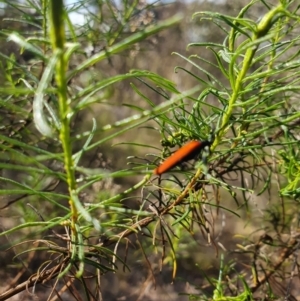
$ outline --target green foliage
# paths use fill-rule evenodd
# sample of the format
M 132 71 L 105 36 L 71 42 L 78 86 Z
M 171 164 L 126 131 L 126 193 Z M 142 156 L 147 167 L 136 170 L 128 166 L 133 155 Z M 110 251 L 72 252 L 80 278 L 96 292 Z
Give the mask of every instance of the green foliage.
M 138 219 L 151 215 L 142 208 L 138 210 L 123 208 L 121 202 L 146 183 L 149 176 L 137 184 L 119 193 L 114 187 L 113 179 L 135 175 L 138 171 L 124 170 L 110 172 L 104 168 L 84 166 L 84 160 L 89 152 L 95 151 L 106 142 L 137 126 L 178 99 L 174 99 L 150 110 L 139 110 L 139 114 L 98 128 L 97 124 L 102 119 L 93 119 L 93 128 L 87 133 L 76 134 L 73 129 L 79 114 L 94 104 L 106 103 L 111 94 L 112 85 L 127 79 L 138 78 L 153 84 L 162 89 L 177 93 L 173 83 L 149 71 L 134 71 L 104 79 L 81 87 L 80 76 L 86 74 L 90 68 L 113 55 L 119 54 L 131 48 L 135 44 L 179 22 L 181 17 L 177 16 L 140 29 L 123 36 L 125 30 L 136 11 L 137 3 L 127 4 L 123 8 L 123 24 L 120 29 L 112 27 L 105 38 L 108 42 L 104 50 L 98 52 L 74 67 L 70 68 L 82 53 L 79 35 L 83 33 L 82 29 L 74 27 L 67 17 L 67 12 L 62 1 L 44 1 L 41 7 L 35 3 L 27 1 L 24 5 L 7 3 L 6 10 L 15 9 L 30 17 L 30 9 L 35 9 L 40 17 L 36 22 L 24 22 L 28 26 L 37 26 L 40 30 L 38 35 L 25 37 L 21 32 L 1 31 L 7 40 L 17 45 L 30 56 L 31 62 L 22 62 L 13 55 L 9 57 L 2 53 L 2 69 L 5 75 L 5 84 L 1 88 L 1 104 L 4 113 L 1 118 L 2 123 L 1 148 L 2 160 L 1 195 L 14 197 L 2 205 L 2 210 L 9 208 L 14 214 L 19 207 L 20 223 L 2 232 L 2 237 L 16 233 L 23 245 L 32 243 L 25 238 L 29 231 L 33 237 L 51 230 L 56 238 L 60 238 L 62 247 L 51 239 L 43 240 L 37 239 L 35 244 L 43 244 L 47 247 L 37 247 L 20 253 L 15 257 L 21 257 L 27 252 L 43 252 L 47 250 L 55 254 L 56 270 L 52 275 L 62 277 L 70 273 L 81 279 L 85 270 L 85 265 L 93 266 L 102 273 L 115 270 L 115 259 L 127 266 L 117 254 L 117 244 L 114 253 L 93 237 L 105 232 L 109 239 L 114 239 L 119 230 L 131 230 L 132 216 Z M 92 192 L 94 183 L 103 183 L 104 189 L 100 190 L 98 196 Z M 101 9 L 110 10 L 116 8 L 108 1 L 101 4 Z M 31 213 L 29 218 L 25 211 L 29 209 L 20 202 L 25 199 L 29 202 Z M 67 232 L 62 236 L 56 236 L 55 229 L 59 230 L 63 225 Z M 17 125 L 9 122 L 10 113 L 17 121 Z M 84 197 L 87 193 L 91 193 L 92 202 Z M 79 144 L 83 145 L 78 151 L 74 151 L 74 146 Z M 39 275 L 37 282 L 42 281 L 43 276 Z M 116 11 L 111 11 L 115 18 Z M 111 131 L 120 128 L 116 133 Z M 95 135 L 102 137 L 96 140 Z
M 297 199 L 299 175 L 298 152 L 299 138 L 297 132 L 299 128 L 299 111 L 296 99 L 300 88 L 298 73 L 299 65 L 298 50 L 299 36 L 293 32 L 299 28 L 299 18 L 298 7 L 291 2 L 282 2 L 273 8 L 268 6 L 268 11 L 258 23 L 245 17 L 258 1 L 254 1 L 242 9 L 237 18 L 210 12 L 194 13 L 194 18 L 213 21 L 227 36 L 221 44 L 206 42 L 190 44 L 188 48 L 196 52 L 188 57 L 176 53 L 189 64 L 193 66 L 195 71 L 191 72 L 189 67 L 176 67 L 197 79 L 203 88 L 200 95 L 174 107 L 174 114 L 169 121 L 167 115 L 160 117 L 160 124 L 163 131 L 164 146 L 182 145 L 182 141 L 192 139 L 207 140 L 210 132 L 214 133 L 207 166 L 200 164 L 195 174 L 185 173 L 185 177 L 166 178 L 160 182 L 161 192 L 157 198 L 169 208 L 176 208 L 178 215 L 173 214 L 174 224 L 179 223 L 189 231 L 194 223 L 198 223 L 207 233 L 210 243 L 210 233 L 215 230 L 213 223 L 207 216 L 207 206 L 225 210 L 233 207 L 229 202 L 224 200 L 224 191 L 229 192 L 239 208 L 245 208 L 241 216 L 255 216 L 255 208 L 252 203 L 254 198 L 268 193 L 277 209 L 277 219 L 271 220 L 273 231 L 278 234 L 278 245 L 282 240 L 282 231 L 291 226 L 291 221 L 298 218 L 293 208 L 297 207 L 297 203 L 280 202 L 280 194 Z M 214 300 L 248 300 L 254 291 L 263 284 L 260 279 L 253 284 L 244 286 L 244 290 L 235 297 L 225 297 L 218 289 Z M 269 281 L 275 271 L 270 272 L 267 277 L 262 277 L 263 272 L 256 264 L 258 250 L 252 253 L 254 258 L 253 271 L 255 277 Z M 214 62 L 206 59 L 196 53 L 202 53 L 200 47 L 209 49 L 215 58 Z M 296 247 L 292 232 L 290 238 L 293 243 L 287 249 Z M 283 256 L 275 265 L 280 266 L 287 258 Z M 171 181 L 178 190 L 168 184 L 162 185 L 166 181 Z M 275 180 L 281 189 L 276 191 L 274 185 Z M 165 129 L 165 124 L 171 125 L 173 130 Z M 219 70 L 218 76 L 214 73 L 213 69 Z M 279 174 L 288 176 L 279 179 Z M 162 213 L 170 212 L 165 208 Z M 272 289 L 268 292 L 272 297 Z M 261 230 L 256 225 L 256 231 Z M 288 185 L 284 186 L 287 179 Z
M 51 253 L 41 266 L 38 273 L 28 280 L 27 287 L 56 278 L 74 277 L 79 279 L 88 301 L 93 299 L 86 278 L 91 268 L 96 277 L 116 270 L 121 264 L 126 270 L 131 268 L 126 259 L 130 237 L 136 237 L 136 243 L 152 275 L 150 256 L 154 249 L 161 257 L 161 263 L 172 265 L 174 280 L 178 271 L 178 259 L 202 235 L 204 241 L 218 249 L 219 240 L 217 219 L 222 215 L 245 218 L 255 232 L 271 230 L 265 236 L 251 240 L 246 237 L 236 252 L 249 257 L 251 268 L 240 273 L 233 263 L 229 268 L 222 254 L 219 280 L 207 275 L 206 280 L 214 290 L 210 297 L 200 289 L 199 295 L 191 294 L 190 299 L 211 300 L 250 300 L 260 287 L 273 281 L 274 274 L 296 249 L 297 242 L 291 232 L 287 243 L 280 233 L 290 229 L 297 216 L 293 208 L 297 208 L 299 174 L 299 106 L 297 100 L 299 89 L 299 31 L 300 18 L 297 5 L 292 1 L 282 1 L 273 8 L 261 1 L 266 11 L 259 22 L 250 17 L 259 1 L 250 1 L 236 17 L 212 12 L 196 12 L 192 18 L 214 23 L 224 34 L 224 42 L 194 42 L 187 46 L 194 53 L 189 56 L 173 52 L 185 64 L 174 69 L 182 77 L 186 75 L 197 82 L 191 90 L 182 91 L 171 81 L 149 70 L 131 70 L 115 75 L 101 73 L 104 65 L 117 55 L 127 55 L 134 46 L 152 36 L 181 22 L 183 17 L 177 15 L 164 21 L 142 18 L 143 14 L 152 11 L 147 7 L 141 8 L 139 1 L 123 1 L 121 10 L 108 1 L 99 1 L 96 12 L 84 28 L 77 28 L 71 22 L 62 0 L 48 0 L 40 4 L 28 0 L 24 5 L 7 3 L 11 9 L 23 12 L 26 16 L 24 24 L 35 29 L 17 33 L 9 30 L 2 30 L 1 35 L 19 46 L 22 53 L 29 53 L 30 61 L 22 61 L 22 57 L 0 53 L 4 84 L 0 87 L 1 125 L 0 195 L 7 197 L 1 208 L 21 217 L 17 222 L 2 232 L 1 236 L 17 235 L 10 245 L 23 248 L 15 257 L 20 258 L 30 252 Z M 105 161 L 95 164 L 100 155 L 99 149 L 142 125 L 161 134 L 162 154 L 138 162 L 134 160 L 135 167 L 110 171 Z M 151 179 L 153 167 L 163 158 L 171 155 L 171 148 L 190 140 L 210 141 L 209 148 L 203 149 L 195 164 L 196 172 L 191 164 L 177 166 L 167 174 Z M 114 104 L 112 100 L 116 85 L 128 81 L 142 102 L 124 102 L 124 107 L 134 113 L 127 117 L 107 124 L 105 106 Z M 262 195 L 273 200 L 274 210 L 269 221 L 263 216 L 257 226 L 250 219 L 257 212 L 252 200 Z M 143 141 L 133 139 L 126 143 L 116 143 L 137 148 L 158 149 L 148 138 Z M 281 251 L 280 261 L 268 254 L 264 261 L 258 252 L 266 245 Z M 95 45 L 99 39 L 104 44 L 90 56 L 83 51 L 84 44 Z M 119 189 L 115 181 L 140 176 L 135 183 Z M 152 91 L 163 100 L 159 105 L 149 96 Z M 40 18 L 30 18 L 29 8 L 34 9 Z M 211 60 L 201 55 L 205 49 L 211 52 Z M 273 296 L 272 287 L 268 292 L 261 290 L 263 295 Z M 125 255 L 120 257 L 121 246 L 125 246 Z M 93 116 L 88 114 L 98 106 L 98 111 Z M 229 287 L 235 282 L 239 288 L 233 290 Z M 224 283 L 224 276 L 234 278 Z M 91 29 L 93 22 L 100 27 Z M 233 235 L 241 235 L 237 228 Z M 252 251 L 248 251 L 248 245 L 254 246 Z M 25 247 L 34 241 L 34 247 Z M 289 203 L 282 200 L 289 197 Z

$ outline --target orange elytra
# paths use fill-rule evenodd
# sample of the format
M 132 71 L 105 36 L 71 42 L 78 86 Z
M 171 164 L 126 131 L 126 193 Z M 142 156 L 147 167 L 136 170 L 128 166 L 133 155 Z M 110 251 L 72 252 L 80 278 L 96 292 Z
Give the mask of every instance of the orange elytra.
M 194 140 L 189 142 L 180 148 L 173 154 L 169 157 L 160 165 L 155 169 L 153 173 L 157 175 L 160 175 L 166 172 L 174 167 L 179 163 L 183 161 L 192 159 L 195 155 L 195 153 L 200 152 L 201 149 L 210 144 L 206 141 L 198 141 Z

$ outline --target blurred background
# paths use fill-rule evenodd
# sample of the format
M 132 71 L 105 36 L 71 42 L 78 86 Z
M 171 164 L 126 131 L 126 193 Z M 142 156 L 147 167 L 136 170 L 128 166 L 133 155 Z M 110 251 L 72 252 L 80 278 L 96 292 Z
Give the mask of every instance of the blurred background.
M 173 82 L 179 91 L 186 91 L 201 84 L 196 77 L 174 67 L 179 66 L 200 77 L 204 76 L 196 67 L 181 58 L 178 54 L 188 57 L 192 54 L 201 56 L 209 62 L 216 63 L 216 59 L 211 51 L 206 51 L 204 47 L 191 49 L 186 46 L 191 43 L 204 42 L 220 44 L 225 43 L 226 33 L 210 20 L 191 18 L 195 12 L 204 11 L 217 12 L 231 16 L 236 16 L 244 6 L 248 4 L 249 0 L 231 1 L 73 1 L 65 1 L 69 18 L 75 31 L 68 33 L 70 41 L 74 41 L 74 35 L 81 48 L 72 57 L 69 67 L 71 71 L 95 54 L 125 39 L 134 33 L 141 32 L 151 26 L 179 14 L 183 17 L 180 22 L 155 34 L 115 55 L 111 55 L 73 78 L 70 87 L 70 93 L 107 78 L 127 73 L 134 69 L 147 70 L 166 78 Z M 143 256 L 136 239 L 132 238 L 128 246 L 124 245 L 119 247 L 119 257 L 126 257 L 127 263 L 131 270 L 127 270 L 120 264 L 116 273 L 108 273 L 101 278 L 101 288 L 103 300 L 189 300 L 188 294 L 197 294 L 203 292 L 212 295 L 212 288 L 209 284 L 204 273 L 217 280 L 220 266 L 220 252 L 228 252 L 227 264 L 234 266 L 234 272 L 242 272 L 249 265 L 249 258 L 245 255 L 234 256 L 235 245 L 256 230 L 255 236 L 261 235 L 259 227 L 255 229 L 233 214 L 220 214 L 216 217 L 211 217 L 217 231 L 211 234 L 219 245 L 210 245 L 206 236 L 199 233 L 181 237 L 177 254 L 177 272 L 175 280 L 172 279 L 173 266 L 170 253 L 166 255 L 162 262 L 162 251 L 149 248 L 150 242 L 143 247 L 149 250 L 147 261 Z M 98 141 L 120 130 L 117 125 L 108 131 L 109 126 L 130 118 L 141 110 L 152 109 L 152 105 L 157 106 L 174 95 L 170 94 L 164 95 L 164 91 L 160 94 L 150 88 L 144 82 L 132 78 L 118 82 L 93 96 L 101 100 L 81 109 L 74 118 L 72 130 L 74 152 L 80 151 L 85 141 L 80 135 L 92 129 L 94 118 L 98 128 L 104 128 L 95 134 L 93 141 Z M 127 130 L 84 154 L 80 165 L 87 167 L 105 169 L 111 172 L 129 168 L 132 161 L 153 162 L 153 155 L 160 155 L 162 136 L 155 120 L 150 119 L 140 126 Z M 59 144 L 54 142 L 41 141 L 32 121 L 31 103 L 27 97 L 20 97 L 16 106 L 0 106 L 1 135 L 15 138 L 25 143 L 38 139 L 39 146 L 50 152 L 59 152 Z M 16 32 L 28 37 L 42 39 L 42 16 L 39 1 L 0 1 L 0 28 L 2 32 Z M 44 66 L 36 63 L 37 58 L 34 53 L 21 48 L 3 34 L 0 36 L 1 56 L 0 82 L 6 86 L 10 76 L 17 79 L 15 86 L 21 83 L 20 76 L 24 70 L 30 70 L 38 79 L 43 71 Z M 13 262 L 14 250 L 5 251 L 12 241 L 17 241 L 19 237 L 7 236 L 1 238 L 2 249 L 0 255 L 2 285 L 4 289 L 23 280 L 46 259 L 42 256 L 29 255 L 25 260 L 31 263 L 25 268 L 21 261 Z M 131 187 L 141 179 L 144 175 L 137 174 L 127 177 L 111 178 L 94 184 L 87 195 L 83 196 L 88 203 L 108 195 L 113 195 Z M 4 230 L 23 222 L 29 216 L 34 218 L 36 214 L 26 206 L 27 200 L 6 195 L 2 197 L 1 204 L 17 204 L 1 211 L 1 223 Z M 248 17 L 258 21 L 267 11 L 266 6 L 259 3 L 246 12 Z M 40 214 L 49 217 L 59 215 L 48 202 L 37 207 Z M 267 202 L 264 194 L 253 201 L 258 217 Z M 124 201 L 125 206 L 135 209 L 139 208 L 139 193 L 134 193 L 130 201 Z M 227 86 L 228 84 L 218 69 L 208 64 L 204 67 Z M 4 177 L 22 179 L 25 175 L 10 169 L 1 172 Z M 51 288 L 38 286 L 36 292 L 41 300 L 45 300 Z M 25 291 L 12 300 L 34 300 L 34 297 Z M 223 199 L 228 208 L 235 210 L 236 206 L 228 201 L 231 194 L 224 192 Z M 14 75 L 9 73 L 9 62 L 6 57 L 15 58 Z M 134 90 L 132 84 L 145 94 L 152 101 L 151 105 Z M 48 164 L 55 170 L 62 170 L 60 162 L 52 161 Z M 59 183 L 55 189 L 61 193 L 67 192 L 65 183 Z M 48 188 L 56 184 L 49 178 L 40 185 Z M 124 7 L 131 3 L 133 10 L 125 16 Z M 66 292 L 62 300 L 73 300 L 71 293 Z M 216 105 L 217 101 L 212 95 L 206 100 Z M 68 207 L 68 200 L 64 199 L 61 204 Z M 276 0 L 267 2 L 271 6 L 277 4 Z M 154 148 L 149 150 L 144 146 L 149 144 Z M 1 160 L 8 160 L 3 154 Z

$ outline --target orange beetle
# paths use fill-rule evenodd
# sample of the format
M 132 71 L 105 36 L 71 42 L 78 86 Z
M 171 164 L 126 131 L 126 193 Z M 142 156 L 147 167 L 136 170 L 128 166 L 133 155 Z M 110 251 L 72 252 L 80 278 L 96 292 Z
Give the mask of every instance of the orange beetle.
M 192 159 L 195 155 L 197 153 L 201 151 L 205 146 L 209 145 L 209 141 L 198 141 L 194 140 L 189 142 L 180 148 L 173 154 L 169 157 L 161 164 L 155 169 L 153 173 L 156 175 L 160 175 L 166 172 L 176 166 L 180 162 Z

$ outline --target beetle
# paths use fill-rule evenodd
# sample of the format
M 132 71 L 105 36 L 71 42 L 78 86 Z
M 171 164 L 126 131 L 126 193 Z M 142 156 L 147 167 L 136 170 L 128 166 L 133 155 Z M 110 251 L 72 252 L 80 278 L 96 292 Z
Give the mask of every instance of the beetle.
M 152 172 L 156 175 L 160 175 L 168 171 L 180 163 L 180 162 L 189 160 L 195 157 L 196 154 L 202 150 L 205 146 L 209 145 L 211 144 L 207 141 L 192 140 L 180 148 L 173 154 L 170 156 Z

